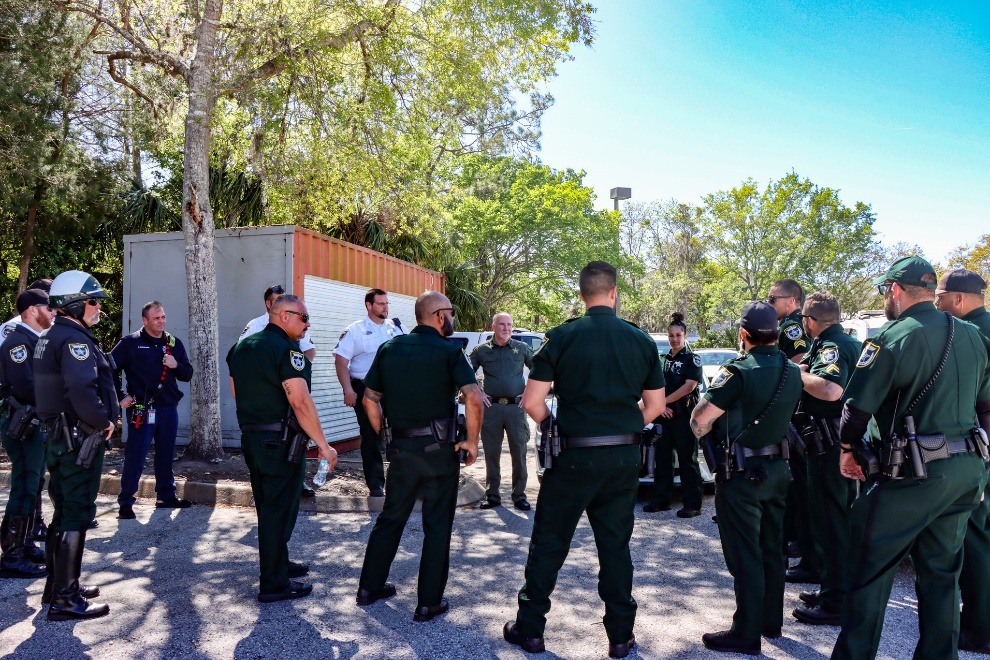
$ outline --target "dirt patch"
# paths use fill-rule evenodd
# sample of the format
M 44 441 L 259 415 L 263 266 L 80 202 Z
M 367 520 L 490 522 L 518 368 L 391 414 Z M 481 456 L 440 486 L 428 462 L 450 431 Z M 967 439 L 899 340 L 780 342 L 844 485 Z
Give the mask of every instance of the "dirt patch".
M 226 450 L 223 461 L 215 463 L 183 455 L 180 448 L 177 458 L 173 464 L 173 468 L 176 479 L 191 482 L 223 484 L 241 483 L 250 486 L 250 475 L 242 454 L 238 451 Z M 367 496 L 367 488 L 365 484 L 358 452 L 350 452 L 342 455 L 335 470 L 331 472 L 325 484 L 319 491 L 330 495 Z M 106 452 L 103 470 L 105 474 L 120 475 L 122 470 L 124 458 L 124 449 L 115 447 Z M 148 452 L 143 474 L 154 476 L 154 448 Z M 306 483 L 310 485 L 312 477 L 316 472 L 318 460 L 307 460 Z M 0 469 L 10 470 L 10 461 L 5 451 L 0 447 Z

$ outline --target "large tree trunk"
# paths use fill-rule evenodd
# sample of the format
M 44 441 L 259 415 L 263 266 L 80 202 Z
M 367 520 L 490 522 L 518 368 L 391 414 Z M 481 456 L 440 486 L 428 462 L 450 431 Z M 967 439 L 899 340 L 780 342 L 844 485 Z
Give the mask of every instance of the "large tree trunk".
M 187 452 L 208 459 L 222 459 L 218 349 L 217 281 L 214 250 L 215 236 L 214 218 L 209 198 L 209 158 L 212 114 L 215 106 L 216 92 L 213 79 L 216 32 L 222 10 L 222 0 L 207 0 L 197 36 L 197 53 L 188 74 L 188 113 L 186 118 L 183 164 L 183 205 L 182 210 L 189 306 L 189 330 L 190 358 L 196 369 L 191 384 L 190 438 Z

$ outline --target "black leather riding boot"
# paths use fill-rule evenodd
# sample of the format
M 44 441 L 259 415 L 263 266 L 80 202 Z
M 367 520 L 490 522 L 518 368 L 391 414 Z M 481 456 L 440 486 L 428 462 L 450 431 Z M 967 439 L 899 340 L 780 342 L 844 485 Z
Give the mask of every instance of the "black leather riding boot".
M 45 545 L 46 567 L 48 571 L 48 575 L 42 597 L 42 604 L 48 604 L 51 602 L 54 589 L 54 557 L 55 551 L 58 541 L 58 530 L 53 527 L 46 527 Z M 89 599 L 97 597 L 101 594 L 99 587 L 93 586 L 79 585 L 79 594 L 84 598 Z M 81 562 L 82 556 L 80 553 L 79 558 L 79 563 L 76 568 L 77 574 L 81 576 Z
M 54 558 L 55 570 L 54 593 L 46 618 L 53 621 L 102 617 L 109 613 L 109 606 L 105 604 L 92 604 L 80 594 L 79 579 L 82 553 L 84 549 L 86 530 L 62 532 L 58 533 Z
M 5 516 L 3 521 L 0 525 L 0 547 L 2 547 L 2 556 L 0 556 L 0 576 L 18 578 L 33 578 L 44 577 L 46 573 L 45 568 L 34 563 L 25 556 L 24 540 L 29 524 L 29 518 L 22 516 Z

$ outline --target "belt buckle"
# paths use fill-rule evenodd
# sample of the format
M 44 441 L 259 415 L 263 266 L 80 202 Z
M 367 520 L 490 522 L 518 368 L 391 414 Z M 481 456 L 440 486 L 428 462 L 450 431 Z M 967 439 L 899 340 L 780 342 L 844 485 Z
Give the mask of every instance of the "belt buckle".
M 506 405 L 510 403 L 510 399 L 503 397 L 497 399 L 497 403 L 501 404 L 502 405 Z

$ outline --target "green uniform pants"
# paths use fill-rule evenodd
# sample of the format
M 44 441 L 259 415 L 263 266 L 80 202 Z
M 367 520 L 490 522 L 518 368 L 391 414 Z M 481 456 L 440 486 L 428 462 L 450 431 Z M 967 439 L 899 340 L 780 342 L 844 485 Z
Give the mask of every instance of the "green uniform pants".
M 418 606 L 433 607 L 441 602 L 448 577 L 450 543 L 457 500 L 459 465 L 455 452 L 447 447 L 427 452 L 422 451 L 424 447 L 435 443 L 433 437 L 395 439 L 392 443 L 389 457 L 390 465 L 386 480 L 386 496 L 383 508 L 370 535 L 362 569 L 359 586 L 372 591 L 379 590 L 384 586 L 400 542 L 403 530 L 418 498 L 422 497 L 422 519 L 424 538 L 419 570 L 418 591 Z
M 494 403 L 484 411 L 484 417 L 481 433 L 481 438 L 485 456 L 486 472 L 486 496 L 491 501 L 501 501 L 500 488 L 501 475 L 500 468 L 500 458 L 502 447 L 503 433 L 507 436 L 512 468 L 512 487 L 511 494 L 513 502 L 525 499 L 525 491 L 528 477 L 526 459 L 530 430 L 525 411 L 514 403 L 502 404 Z
M 960 624 L 961 629 L 979 635 L 990 635 L 990 485 L 984 491 L 984 497 L 969 517 L 964 543 L 962 567 L 959 582 L 962 605 Z
M 44 469 L 45 459 L 45 447 L 40 430 L 35 430 L 23 441 L 13 440 L 7 436 L 7 425 L 5 421 L 0 427 L 0 438 L 11 462 L 10 491 L 5 510 L 6 516 L 29 516 L 33 515 Z
M 629 547 L 634 523 L 634 513 L 641 459 L 639 445 L 629 446 L 567 449 L 554 459 L 553 467 L 544 473 L 535 513 L 534 524 L 525 571 L 525 582 L 518 595 L 517 629 L 525 637 L 542 637 L 546 624 L 545 615 L 551 608 L 550 596 L 554 589 L 559 571 L 565 561 L 576 526 L 585 510 L 594 535 L 599 557 L 598 592 L 605 605 L 604 626 L 610 643 L 626 643 L 632 635 L 637 605 L 631 594 L 633 571 Z
M 764 630 L 780 630 L 783 620 L 784 575 L 786 563 L 783 547 L 783 522 L 790 472 L 788 462 L 778 457 L 755 457 L 746 459 L 747 469 L 759 472 L 763 480 L 747 479 L 742 473 L 733 473 L 732 478 L 716 485 L 715 506 L 719 531 L 726 565 L 733 578 L 736 606 L 731 629 L 736 635 L 749 642 L 759 641 Z
M 851 543 L 847 559 L 849 566 L 849 583 L 842 610 L 842 627 L 831 657 L 860 660 L 876 657 L 886 608 L 897 566 L 910 551 L 915 566 L 920 638 L 914 654 L 915 658 L 950 660 L 958 657 L 959 605 L 957 586 L 962 557 L 960 552 L 969 516 L 978 503 L 986 483 L 986 468 L 978 456 L 970 453 L 953 456 L 927 464 L 928 479 L 923 480 L 867 481 L 851 510 Z
M 105 443 L 99 443 L 93 462 L 89 469 L 85 469 L 75 464 L 78 452 L 68 452 L 64 439 L 60 437 L 48 438 L 46 456 L 47 467 L 50 475 L 49 492 L 53 505 L 53 518 L 50 526 L 63 531 L 85 531 L 95 516 L 96 510 L 95 502 L 100 486 L 105 449 Z
M 806 455 L 809 494 L 810 516 L 809 521 L 821 570 L 820 604 L 828 612 L 838 612 L 844 599 L 847 566 L 846 559 L 850 539 L 849 524 L 850 508 L 856 496 L 856 482 L 842 476 L 839 470 L 840 447 L 836 444 L 822 457 Z
M 245 461 L 249 469 L 253 496 L 258 519 L 258 536 L 260 567 L 260 592 L 266 594 L 277 593 L 288 589 L 290 581 L 288 577 L 289 557 L 288 546 L 297 518 L 305 468 L 304 459 L 295 464 L 286 460 L 287 450 L 286 445 L 266 446 L 261 438 L 272 438 L 272 433 L 242 433 L 241 445 Z
M 351 379 L 352 386 L 357 396 L 357 402 L 354 408 L 355 414 L 358 422 L 361 440 L 360 450 L 365 481 L 370 491 L 385 486 L 385 471 L 381 448 L 380 436 L 373 428 L 362 404 L 365 386 L 362 380 Z
M 673 481 L 673 453 L 676 452 L 680 470 L 682 501 L 685 507 L 691 509 L 700 509 L 702 504 L 702 481 L 698 459 L 698 440 L 690 429 L 690 415 L 679 415 L 669 419 L 660 418 L 659 421 L 663 428 L 663 435 L 655 442 L 654 479 L 654 503 L 668 507 L 672 501 Z
M 790 540 L 797 540 L 801 554 L 800 566 L 810 571 L 821 571 L 821 566 L 813 537 L 812 527 L 810 523 L 811 511 L 808 494 L 809 489 L 806 457 L 792 452 L 790 463 L 792 479 L 789 485 L 786 501 L 785 520 L 785 534 L 784 543 Z

